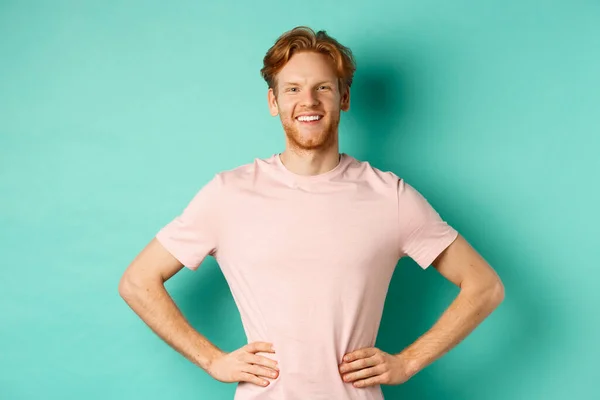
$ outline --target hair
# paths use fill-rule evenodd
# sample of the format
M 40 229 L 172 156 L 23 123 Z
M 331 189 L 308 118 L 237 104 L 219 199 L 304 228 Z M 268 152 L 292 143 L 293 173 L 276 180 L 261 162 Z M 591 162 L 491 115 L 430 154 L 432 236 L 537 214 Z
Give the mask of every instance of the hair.
M 276 78 L 277 73 L 283 68 L 295 53 L 300 52 L 315 52 L 327 55 L 331 58 L 334 64 L 338 78 L 338 86 L 341 93 L 346 89 L 350 89 L 356 67 L 355 59 L 350 49 L 340 44 L 337 40 L 330 36 L 323 30 L 316 32 L 312 29 L 306 26 L 298 26 L 280 36 L 275 43 L 268 51 L 263 60 L 263 67 L 260 72 L 270 88 L 276 92 L 277 83 Z

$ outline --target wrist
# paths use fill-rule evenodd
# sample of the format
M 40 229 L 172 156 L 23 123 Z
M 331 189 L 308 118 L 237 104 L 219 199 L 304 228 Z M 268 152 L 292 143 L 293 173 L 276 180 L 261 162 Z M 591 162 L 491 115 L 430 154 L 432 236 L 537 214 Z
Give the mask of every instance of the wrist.
M 196 362 L 200 367 L 206 371 L 209 370 L 213 362 L 224 354 L 224 352 L 216 347 L 211 347 L 201 354 L 198 354 L 198 359 Z
M 403 351 L 395 355 L 400 359 L 404 369 L 404 373 L 409 377 L 416 375 L 423 367 L 421 362 L 417 359 L 411 356 L 404 351 Z

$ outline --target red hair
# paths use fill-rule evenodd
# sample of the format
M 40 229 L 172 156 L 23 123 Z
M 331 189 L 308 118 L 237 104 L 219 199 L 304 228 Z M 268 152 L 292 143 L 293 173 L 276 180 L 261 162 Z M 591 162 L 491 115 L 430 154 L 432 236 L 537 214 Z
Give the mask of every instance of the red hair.
M 356 68 L 355 60 L 350 49 L 342 45 L 335 39 L 330 36 L 323 30 L 316 32 L 310 28 L 305 26 L 299 26 L 281 35 L 272 47 L 267 52 L 263 60 L 263 67 L 260 72 L 270 88 L 276 92 L 276 75 L 286 64 L 296 52 L 311 51 L 327 55 L 331 58 L 338 77 L 338 84 L 341 94 L 346 88 L 350 88 Z

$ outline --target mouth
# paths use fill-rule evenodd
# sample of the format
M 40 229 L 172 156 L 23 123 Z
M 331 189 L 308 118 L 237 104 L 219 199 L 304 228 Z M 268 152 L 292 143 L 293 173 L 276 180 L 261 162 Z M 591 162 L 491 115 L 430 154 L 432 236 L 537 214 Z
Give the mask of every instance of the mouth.
M 301 115 L 295 118 L 298 122 L 304 125 L 314 125 L 319 123 L 323 118 L 323 116 L 318 114 L 309 114 L 305 115 Z

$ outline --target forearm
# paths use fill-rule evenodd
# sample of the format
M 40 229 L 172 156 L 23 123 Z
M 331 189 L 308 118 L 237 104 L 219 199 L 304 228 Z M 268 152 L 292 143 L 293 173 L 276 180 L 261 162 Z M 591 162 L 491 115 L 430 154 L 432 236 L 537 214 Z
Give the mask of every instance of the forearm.
M 150 284 L 137 284 L 126 281 L 120 290 L 121 296 L 137 315 L 162 339 L 170 346 L 195 364 L 206 370 L 214 357 L 222 351 L 190 325 L 166 290 L 163 284 L 158 282 Z
M 433 362 L 452 349 L 474 330 L 501 302 L 503 297 L 501 286 L 493 285 L 488 288 L 477 290 L 462 289 L 458 295 L 434 325 L 424 334 L 399 354 L 408 364 L 411 374 L 415 374 Z

